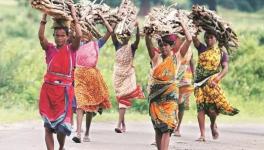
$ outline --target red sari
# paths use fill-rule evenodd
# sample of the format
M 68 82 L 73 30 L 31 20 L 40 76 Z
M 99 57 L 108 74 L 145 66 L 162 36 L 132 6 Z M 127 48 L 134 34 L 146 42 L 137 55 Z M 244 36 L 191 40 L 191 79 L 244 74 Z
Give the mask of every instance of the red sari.
M 47 68 L 47 72 L 44 78 L 44 82 L 42 86 L 40 94 L 39 107 L 39 111 L 44 121 L 44 127 L 51 129 L 55 133 L 59 132 L 67 135 L 71 134 L 72 102 L 74 95 L 72 83 L 73 82 L 72 73 L 73 68 L 71 52 L 67 45 L 57 50 L 59 51 L 55 54 L 52 58 L 49 63 Z

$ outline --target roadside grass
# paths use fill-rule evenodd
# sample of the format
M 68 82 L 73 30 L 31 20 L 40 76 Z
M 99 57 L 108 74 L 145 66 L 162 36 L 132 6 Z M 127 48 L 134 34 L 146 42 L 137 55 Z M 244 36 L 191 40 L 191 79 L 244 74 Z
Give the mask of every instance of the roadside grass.
M 243 102 L 238 99 L 232 98 L 234 97 L 230 97 L 229 96 L 231 105 L 239 109 L 240 113 L 238 115 L 232 116 L 221 115 L 221 113 L 217 119 L 217 122 L 222 123 L 250 123 L 263 124 L 264 122 L 264 115 L 260 115 L 264 113 L 264 104 L 263 102 L 251 101 Z M 24 110 L 26 109 L 21 109 L 9 108 L 11 109 L 0 108 L 0 124 L 20 122 L 20 121 L 35 120 L 41 120 L 41 119 L 38 113 L 38 110 L 34 109 L 35 108 Z M 98 122 L 114 122 L 118 120 L 118 114 L 117 110 L 104 111 L 102 115 L 97 114 L 94 118 L 93 121 Z M 126 121 L 139 122 L 143 122 L 150 121 L 150 116 L 146 113 L 142 113 L 130 110 L 128 110 L 125 117 L 126 117 Z M 197 123 L 197 119 L 196 117 L 197 115 L 195 102 L 193 101 L 193 97 L 190 99 L 192 99 L 190 105 L 190 110 L 186 111 L 184 115 L 183 124 L 190 123 Z M 208 116 L 206 120 L 208 123 L 209 121 Z

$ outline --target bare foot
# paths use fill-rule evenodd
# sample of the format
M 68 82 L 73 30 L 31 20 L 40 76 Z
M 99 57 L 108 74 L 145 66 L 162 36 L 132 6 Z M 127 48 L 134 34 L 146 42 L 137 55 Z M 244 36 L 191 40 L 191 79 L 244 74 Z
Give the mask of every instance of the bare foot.
M 156 146 L 156 142 L 154 140 L 154 142 L 150 144 Z
M 206 142 L 205 137 L 202 136 L 200 137 L 195 141 L 200 142 L 205 142 L 205 140 Z
M 88 135 L 85 135 L 83 139 L 83 142 L 90 142 L 91 141 Z
M 75 134 L 77 135 L 73 137 L 72 140 L 76 143 L 81 143 L 81 134 Z
M 212 136 L 214 140 L 218 139 L 219 138 L 219 134 L 217 130 L 217 125 L 215 124 L 210 126 L 211 128 Z
M 115 128 L 115 132 L 118 133 L 122 133 L 122 130 L 119 128 Z
M 126 127 L 124 123 L 122 123 L 121 128 L 122 132 L 126 132 Z
M 173 135 L 179 137 L 181 137 L 181 135 L 179 131 L 177 130 L 175 130 Z

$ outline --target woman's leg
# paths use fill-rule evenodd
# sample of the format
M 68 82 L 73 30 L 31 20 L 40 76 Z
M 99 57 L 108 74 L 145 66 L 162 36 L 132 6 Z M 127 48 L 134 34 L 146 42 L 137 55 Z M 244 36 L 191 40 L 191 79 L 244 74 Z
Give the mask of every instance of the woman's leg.
M 46 141 L 47 150 L 54 150 L 54 144 L 53 133 L 49 130 L 51 129 L 45 128 L 45 143 Z
M 170 134 L 171 133 L 167 132 L 162 134 L 161 145 L 161 150 L 168 150 L 169 146 L 170 138 Z
M 190 99 L 190 94 L 187 95 L 189 96 L 186 96 L 184 104 L 185 104 L 185 110 L 189 110 L 190 108 L 190 101 L 189 97 Z
M 158 132 L 158 129 L 155 129 L 155 135 L 156 145 L 158 150 L 161 150 L 161 146 L 162 134 L 159 130 Z
M 198 112 L 198 117 L 197 115 L 200 130 L 200 138 L 205 138 L 205 112 L 206 111 L 202 110 Z
M 77 135 L 75 137 L 74 136 L 72 140 L 77 143 L 81 143 L 81 132 L 82 122 L 84 111 L 82 109 L 78 108 L 77 109 L 76 111 L 77 115 Z
M 83 119 L 84 111 L 82 109 L 78 108 L 77 111 L 77 135 L 80 136 L 81 136 L 82 121 Z
M 211 125 L 210 126 L 213 138 L 214 139 L 218 139 L 219 135 L 218 131 L 217 130 L 216 119 L 218 114 L 213 110 L 209 110 L 209 114 L 208 114 L 210 119 Z
M 118 127 L 114 130 L 118 133 L 119 133 L 123 132 L 121 130 L 121 124 L 125 123 L 124 122 L 124 117 L 126 110 L 126 108 L 119 108 L 119 118 L 117 126 Z
M 59 145 L 59 150 L 63 150 L 65 142 L 66 135 L 61 133 L 57 133 L 57 138 Z
M 179 96 L 178 112 L 178 124 L 175 131 L 175 135 L 177 136 L 181 136 L 180 133 L 180 128 L 184 113 L 185 108 L 184 107 L 185 105 L 183 101 L 182 100 L 182 95 Z
M 121 128 L 122 132 L 125 132 L 126 131 L 125 118 L 126 108 L 123 108 L 121 111 Z M 120 115 L 120 114 L 119 113 L 119 115 Z
M 86 115 L 86 127 L 85 136 L 88 137 L 89 137 L 89 133 L 90 127 L 92 120 L 93 116 L 93 112 L 87 112 Z

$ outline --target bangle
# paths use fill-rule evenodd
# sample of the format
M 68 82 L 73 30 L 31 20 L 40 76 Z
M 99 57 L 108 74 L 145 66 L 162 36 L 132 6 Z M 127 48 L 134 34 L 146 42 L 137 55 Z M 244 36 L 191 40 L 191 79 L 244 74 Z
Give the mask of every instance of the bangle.
M 41 20 L 40 23 L 44 25 L 48 22 L 46 21 Z

